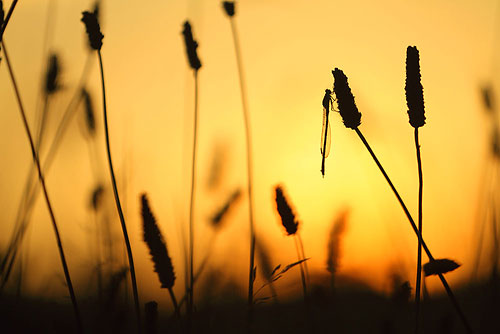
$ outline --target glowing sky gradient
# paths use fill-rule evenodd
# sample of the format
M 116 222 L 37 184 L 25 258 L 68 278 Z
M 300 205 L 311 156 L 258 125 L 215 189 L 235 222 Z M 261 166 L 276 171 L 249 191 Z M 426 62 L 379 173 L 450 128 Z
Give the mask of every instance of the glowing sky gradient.
M 354 132 L 344 127 L 338 114 L 332 115 L 332 147 L 326 162 L 326 177 L 321 177 L 320 141 L 323 93 L 333 85 L 331 70 L 336 67 L 345 71 L 362 117 L 361 128 L 416 219 L 418 180 L 412 129 L 408 122 L 404 91 L 406 46 L 415 45 L 419 50 L 427 123 L 420 131 L 424 177 L 424 238 L 436 258 L 451 257 L 464 266 L 447 277 L 453 287 L 470 278 L 476 246 L 476 211 L 480 174 L 488 154 L 489 125 L 480 100 L 479 86 L 499 77 L 498 31 L 498 7 L 494 0 L 474 1 L 318 1 L 239 1 L 236 18 L 241 43 L 253 134 L 256 223 L 258 234 L 268 244 L 275 264 L 295 261 L 294 241 L 285 236 L 273 204 L 273 186 L 283 184 L 302 224 L 300 228 L 311 271 L 326 275 L 326 244 L 331 223 L 344 208 L 350 209 L 340 274 L 355 275 L 378 290 L 387 291 L 389 275 L 396 269 L 414 285 L 417 240 L 385 181 Z M 183 20 L 190 19 L 203 66 L 200 75 L 198 194 L 196 198 L 197 256 L 200 260 L 212 238 L 207 219 L 233 190 L 246 184 L 244 131 L 236 65 L 229 22 L 218 1 L 154 1 L 104 1 L 102 11 L 103 53 L 113 156 L 122 190 L 136 263 L 141 299 L 146 300 L 159 293 L 159 285 L 140 233 L 139 194 L 146 191 L 169 246 L 178 278 L 175 290 L 182 294 L 183 284 L 181 225 L 188 221 L 194 78 L 188 67 L 181 33 Z M 38 93 L 45 64 L 43 46 L 48 8 L 52 2 L 56 8 L 49 45 L 61 58 L 63 89 L 55 99 L 48 130 L 53 130 L 76 85 L 86 59 L 85 31 L 80 19 L 82 11 L 91 8 L 91 1 L 20 1 L 4 36 L 31 121 L 33 125 L 35 108 L 41 103 Z M 88 81 L 98 112 L 99 136 L 93 150 L 88 148 L 82 112 L 74 120 L 56 161 L 47 177 L 77 293 L 83 294 L 88 272 L 93 269 L 88 250 L 89 220 L 88 197 L 98 178 L 109 185 L 109 175 L 105 161 L 98 67 L 95 60 Z M 0 245 L 5 245 L 10 235 L 24 180 L 32 160 L 4 61 L 0 65 L 0 158 L 0 215 L 2 222 Z M 42 200 L 37 201 L 33 228 L 29 234 L 30 263 L 28 291 L 38 295 L 59 296 L 66 293 L 58 278 L 62 274 L 47 211 Z M 238 282 L 244 292 L 247 277 L 248 245 L 247 202 L 245 196 L 226 227 L 217 236 L 211 265 Z M 206 185 L 215 145 L 226 148 L 225 174 L 219 189 L 210 192 Z M 278 289 L 301 291 L 298 270 L 286 278 Z M 111 192 L 107 193 L 111 217 L 118 228 Z M 430 279 L 428 285 L 433 291 L 442 292 L 437 280 Z M 96 169 L 88 161 L 95 153 L 100 157 Z

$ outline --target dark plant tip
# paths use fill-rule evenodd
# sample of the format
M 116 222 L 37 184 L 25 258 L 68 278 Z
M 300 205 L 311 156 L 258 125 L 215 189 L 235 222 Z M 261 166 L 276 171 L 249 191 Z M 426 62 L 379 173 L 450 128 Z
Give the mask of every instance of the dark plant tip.
M 223 7 L 226 13 L 229 17 L 233 17 L 235 14 L 235 2 L 233 1 L 224 1 L 223 3 Z
M 348 80 L 346 76 L 341 69 L 335 68 L 332 72 L 334 79 L 334 91 L 337 101 L 339 109 L 340 114 L 343 120 L 344 125 L 348 128 L 355 129 L 361 124 L 361 113 L 359 112 L 355 103 L 354 97 L 348 84 Z
M 101 32 L 96 12 L 91 12 L 85 11 L 81 14 L 83 15 L 81 21 L 85 24 L 86 30 L 91 48 L 95 50 L 100 50 L 102 46 L 102 41 L 104 37 Z
M 91 134 L 95 134 L 95 130 L 96 128 L 94 110 L 92 100 L 89 92 L 84 88 L 83 90 L 82 88 L 82 96 L 84 101 L 86 120 L 87 127 L 89 131 Z
M 90 203 L 91 208 L 95 211 L 97 211 L 100 207 L 102 201 L 102 197 L 104 193 L 104 187 L 100 184 L 96 186 L 96 187 L 92 192 Z
M 494 112 L 495 108 L 495 106 L 493 96 L 492 88 L 490 85 L 486 85 L 481 87 L 481 93 L 484 105 L 487 111 L 492 112 Z
M 91 96 L 89 92 L 84 88 L 82 88 L 81 95 L 82 93 L 82 98 L 84 103 L 85 111 L 85 121 L 86 119 L 87 128 L 89 132 L 92 136 L 95 135 L 96 130 L 96 126 L 95 115 Z
M 168 254 L 167 246 L 150 208 L 146 194 L 141 194 L 141 201 L 142 205 L 141 212 L 143 220 L 143 239 L 146 243 L 149 249 L 154 265 L 154 270 L 158 275 L 161 284 L 161 288 L 172 288 L 176 278 L 171 260 Z
M 48 95 L 55 93 L 60 87 L 58 80 L 60 72 L 60 67 L 58 58 L 56 54 L 51 54 L 49 58 L 48 68 L 47 68 L 45 84 L 45 94 Z
M 437 275 L 446 273 L 454 270 L 461 266 L 461 265 L 452 260 L 446 259 L 436 259 L 428 262 L 429 263 L 424 264 L 423 269 L 426 277 L 432 275 Z
M 405 88 L 409 119 L 410 124 L 415 128 L 422 127 L 425 123 L 425 115 L 423 93 L 423 88 L 421 82 L 421 78 L 419 60 L 419 50 L 414 46 L 408 46 L 407 50 L 406 65 L 406 81 Z
M 288 235 L 294 235 L 297 231 L 298 226 L 299 222 L 296 219 L 295 215 L 284 194 L 282 187 L 278 185 L 275 188 L 275 199 L 277 207 L 277 210 L 281 218 L 282 223 Z
M 184 36 L 186 51 L 190 67 L 196 71 L 200 69 L 202 65 L 200 60 L 197 54 L 198 43 L 194 40 L 190 23 L 187 21 L 185 21 L 183 30 L 182 32 Z

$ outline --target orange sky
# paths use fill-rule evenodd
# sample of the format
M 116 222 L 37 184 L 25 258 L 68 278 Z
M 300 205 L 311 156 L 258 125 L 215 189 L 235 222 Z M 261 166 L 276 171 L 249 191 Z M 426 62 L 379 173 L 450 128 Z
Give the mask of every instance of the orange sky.
M 416 238 L 385 181 L 354 132 L 344 127 L 338 115 L 332 116 L 332 145 L 324 179 L 320 173 L 321 100 L 325 89 L 332 86 L 331 70 L 337 66 L 345 71 L 362 117 L 361 128 L 416 218 L 418 183 L 412 129 L 408 123 L 404 93 L 406 46 L 417 45 L 420 54 L 427 122 L 420 132 L 424 173 L 424 237 L 435 257 L 450 257 L 464 266 L 448 276 L 452 286 L 469 277 L 476 248 L 475 210 L 479 191 L 479 176 L 487 153 L 488 123 L 482 108 L 478 86 L 498 76 L 498 54 L 492 47 L 498 42 L 495 1 L 373 1 L 316 1 L 313 7 L 310 1 L 239 1 L 236 19 L 239 32 L 247 84 L 253 141 L 256 220 L 257 230 L 272 251 L 273 262 L 285 264 L 296 260 L 293 241 L 285 236 L 274 209 L 273 186 L 283 184 L 302 222 L 300 229 L 311 269 L 324 272 L 328 231 L 334 218 L 343 208 L 351 209 L 340 272 L 359 275 L 378 290 L 385 290 L 390 269 L 398 263 L 413 285 L 416 253 Z M 145 301 L 160 290 L 140 234 L 139 194 L 146 191 L 168 243 L 178 276 L 178 294 L 182 293 L 181 227 L 188 219 L 193 110 L 193 77 L 187 64 L 181 32 L 183 20 L 190 18 L 203 65 L 200 74 L 198 189 L 196 207 L 197 259 L 204 254 L 211 231 L 205 220 L 234 188 L 246 186 L 243 118 L 230 26 L 218 1 L 104 1 L 101 26 L 105 36 L 103 50 L 113 158 L 120 182 L 127 180 L 127 190 L 123 193 L 141 293 Z M 32 125 L 43 68 L 43 41 L 49 3 L 56 7 L 49 47 L 61 56 L 63 89 L 54 101 L 49 130 L 53 130 L 74 89 L 86 58 L 84 27 L 80 21 L 82 11 L 90 8 L 90 1 L 28 1 L 20 1 L 4 36 Z M 81 115 L 73 122 L 54 166 L 47 177 L 71 270 L 76 276 L 76 290 L 81 292 L 91 264 L 88 253 L 89 218 L 87 198 L 95 183 Z M 3 159 L 0 180 L 1 245 L 8 240 L 31 157 L 4 61 L 0 64 L 0 155 Z M 48 213 L 42 200 L 38 201 L 29 238 L 31 263 L 38 276 L 29 278 L 29 292 L 50 296 L 66 294 L 59 282 L 46 282 L 61 273 Z M 239 281 L 244 290 L 247 275 L 248 237 L 246 196 L 225 229 L 218 235 L 212 265 Z M 97 177 L 110 185 L 105 158 L 98 69 L 95 62 L 87 85 L 96 98 L 100 129 L 96 144 L 100 170 Z M 214 149 L 218 142 L 227 150 L 222 185 L 215 193 L 205 188 Z M 283 285 L 296 281 L 299 290 L 299 276 L 294 272 Z M 441 291 L 439 285 L 430 283 L 432 290 Z

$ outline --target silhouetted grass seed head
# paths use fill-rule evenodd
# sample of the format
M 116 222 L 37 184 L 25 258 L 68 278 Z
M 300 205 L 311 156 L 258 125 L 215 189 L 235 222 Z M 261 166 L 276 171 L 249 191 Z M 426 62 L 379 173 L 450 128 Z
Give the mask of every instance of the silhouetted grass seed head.
M 52 54 L 49 59 L 49 62 L 46 75 L 45 86 L 45 94 L 48 95 L 55 93 L 60 87 L 58 80 L 59 78 L 60 71 L 60 67 L 58 58 L 56 54 Z
M 297 231 L 298 226 L 298 222 L 293 211 L 286 198 L 281 187 L 282 186 L 275 186 L 275 199 L 277 207 L 277 210 L 281 218 L 282 223 L 288 235 L 294 235 Z
M 197 54 L 198 43 L 194 40 L 190 23 L 187 20 L 184 24 L 183 32 L 185 43 L 187 56 L 191 68 L 197 71 L 197 70 L 201 68 L 201 62 Z
M 335 68 L 332 72 L 334 79 L 334 90 L 338 105 L 340 114 L 343 120 L 344 125 L 348 128 L 355 129 L 361 124 L 361 114 L 358 110 L 354 100 L 354 97 L 348 84 L 347 78 L 343 71 L 337 68 Z
M 156 220 L 149 206 L 148 200 L 145 194 L 141 194 L 141 199 L 142 207 L 141 212 L 143 220 L 143 239 L 146 243 L 149 249 L 154 265 L 154 270 L 158 275 L 161 284 L 161 288 L 172 288 L 176 278 L 171 260 L 168 254 L 167 246 L 163 237 L 157 225 Z
M 408 109 L 409 121 L 412 127 L 417 128 L 423 126 L 425 123 L 423 88 L 421 84 L 421 80 L 419 60 L 419 50 L 414 46 L 408 46 L 407 50 L 406 65 L 406 82 L 405 86 L 406 98 Z
M 85 113 L 85 117 L 87 128 L 89 132 L 92 136 L 95 135 L 96 129 L 96 123 L 94 110 L 91 96 L 89 92 L 84 88 L 81 90 L 82 98 L 84 103 Z
M 234 1 L 224 1 L 223 3 L 223 7 L 226 13 L 229 17 L 233 17 L 235 14 L 235 5 Z
M 95 12 L 90 12 L 86 11 L 81 14 L 83 15 L 81 21 L 85 24 L 86 30 L 91 48 L 95 50 L 100 50 L 102 46 L 102 41 L 104 37 L 101 32 L 97 16 Z

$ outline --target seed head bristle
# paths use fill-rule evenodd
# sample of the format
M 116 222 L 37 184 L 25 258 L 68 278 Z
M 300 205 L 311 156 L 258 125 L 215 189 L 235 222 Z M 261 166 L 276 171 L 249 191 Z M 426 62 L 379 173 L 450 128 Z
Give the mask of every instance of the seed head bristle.
M 89 92 L 88 92 L 86 88 L 82 88 L 81 92 L 85 110 L 85 118 L 87 126 L 87 128 L 89 132 L 92 136 L 95 135 L 96 126 L 95 115 L 91 96 Z
M 182 32 L 184 36 L 186 51 L 190 67 L 196 71 L 201 68 L 201 62 L 197 54 L 198 43 L 194 40 L 192 32 L 190 23 L 187 21 L 184 22 L 184 28 Z
M 409 121 L 412 127 L 417 128 L 423 126 L 425 123 L 423 88 L 421 82 L 421 78 L 419 60 L 419 50 L 414 46 L 408 46 L 407 50 L 406 65 L 406 84 L 405 86 L 406 98 L 408 109 Z
M 233 1 L 224 1 L 223 3 L 223 7 L 226 13 L 229 17 L 233 17 L 235 14 L 235 2 Z
M 83 15 L 81 21 L 85 24 L 86 30 L 91 48 L 95 50 L 100 50 L 102 46 L 102 41 L 104 37 L 101 32 L 96 12 L 91 12 L 85 11 L 81 14 Z
M 45 87 L 45 94 L 48 95 L 55 93 L 60 87 L 58 80 L 60 72 L 60 67 L 58 58 L 56 54 L 52 54 L 49 58 L 49 61 L 46 74 Z
M 334 91 L 337 101 L 339 109 L 340 114 L 343 120 L 344 125 L 348 128 L 355 129 L 361 124 L 361 113 L 359 112 L 355 103 L 354 97 L 348 84 L 347 78 L 343 71 L 337 68 L 335 68 L 332 72 L 334 79 Z
M 281 218 L 282 223 L 288 235 L 294 235 L 297 231 L 298 226 L 299 222 L 296 219 L 295 215 L 284 194 L 281 186 L 275 186 L 275 199 L 277 207 L 277 210 Z
M 161 288 L 172 288 L 176 278 L 171 260 L 169 256 L 166 244 L 157 224 L 149 205 L 146 195 L 141 195 L 143 226 L 143 239 L 146 243 L 149 249 L 154 265 L 154 270 L 158 275 L 161 284 Z

